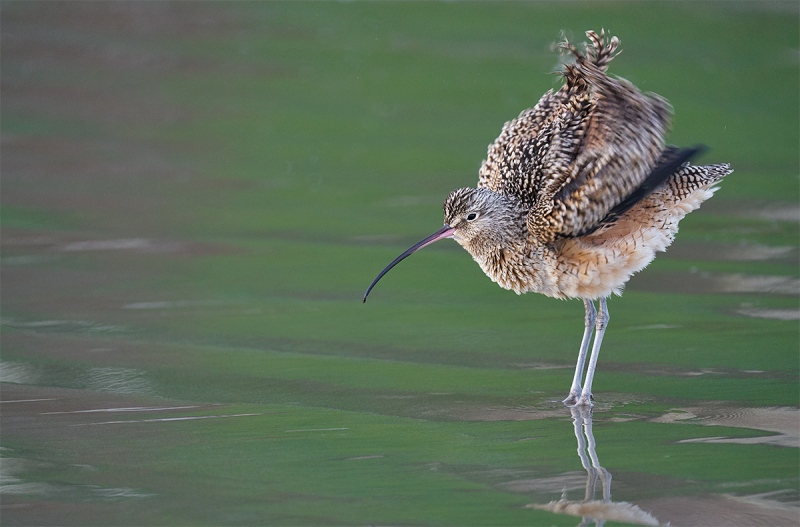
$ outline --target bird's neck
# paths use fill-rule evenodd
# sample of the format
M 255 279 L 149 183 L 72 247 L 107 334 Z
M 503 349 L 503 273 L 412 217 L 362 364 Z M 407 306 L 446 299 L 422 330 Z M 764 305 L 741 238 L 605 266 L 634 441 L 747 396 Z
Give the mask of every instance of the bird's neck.
M 520 293 L 525 288 L 523 282 L 530 280 L 531 272 L 525 272 L 526 264 L 524 256 L 529 251 L 525 244 L 505 243 L 507 244 L 498 244 L 492 247 L 484 247 L 478 252 L 469 251 L 486 275 L 502 287 Z
M 500 245 L 479 254 L 472 254 L 473 258 L 480 266 L 484 273 L 500 286 L 520 294 L 528 292 L 537 292 L 553 297 L 560 298 L 564 297 L 559 292 L 553 276 L 548 272 L 548 268 L 554 266 L 556 258 L 551 248 L 547 246 L 526 241 L 518 244 Z

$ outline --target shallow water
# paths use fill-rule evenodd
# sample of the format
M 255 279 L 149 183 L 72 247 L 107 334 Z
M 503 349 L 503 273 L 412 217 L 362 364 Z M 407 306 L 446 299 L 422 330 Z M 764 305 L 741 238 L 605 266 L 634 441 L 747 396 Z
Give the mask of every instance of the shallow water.
M 228 523 L 235 510 L 240 522 L 315 523 L 339 522 L 327 516 L 307 516 L 300 504 L 309 502 L 346 522 L 365 517 L 412 521 L 471 523 L 493 523 L 572 524 L 569 517 L 644 525 L 794 525 L 799 511 L 794 467 L 779 467 L 796 459 L 798 410 L 794 408 L 742 408 L 718 403 L 696 408 L 675 408 L 653 417 L 640 412 L 572 412 L 546 400 L 535 408 L 486 408 L 483 413 L 449 415 L 446 421 L 433 421 L 424 409 L 416 420 L 320 409 L 294 404 L 196 404 L 125 394 L 9 383 L 3 385 L 3 427 L 14 434 L 2 453 L 3 508 L 11 523 L 162 523 L 178 517 L 182 523 Z M 437 495 L 433 502 L 419 494 L 416 484 Z M 742 467 L 728 467 L 737 456 L 748 456 Z M 370 510 L 381 503 L 397 506 L 381 513 Z M 399 506 L 422 507 L 416 516 Z M 327 502 L 350 504 L 344 508 L 323 506 Z M 208 491 L 219 493 L 210 505 Z
M 578 525 L 796 525 L 800 520 L 798 366 L 798 168 L 796 15 L 793 3 L 673 5 L 502 4 L 80 3 L 19 2 L 2 6 L 2 284 L 0 328 L 0 511 L 5 525 L 215 525 L 240 524 Z M 482 154 L 501 126 L 553 85 L 554 56 L 547 48 L 565 26 L 573 31 L 612 26 L 625 47 L 616 72 L 668 97 L 676 109 L 676 144 L 711 143 L 707 162 L 730 161 L 736 169 L 711 201 L 685 220 L 674 246 L 630 282 L 623 298 L 609 300 L 611 317 L 595 379 L 594 412 L 572 412 L 563 406 L 582 329 L 582 304 L 500 292 L 455 244 L 432 247 L 397 267 L 364 306 L 359 298 L 374 274 L 400 250 L 441 224 L 439 202 L 452 188 L 473 183 Z

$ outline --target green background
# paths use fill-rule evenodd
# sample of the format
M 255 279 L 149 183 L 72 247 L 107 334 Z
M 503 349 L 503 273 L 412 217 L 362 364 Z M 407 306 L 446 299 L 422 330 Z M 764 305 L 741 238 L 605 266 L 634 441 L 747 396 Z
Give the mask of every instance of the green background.
M 669 99 L 676 111 L 669 143 L 710 146 L 701 162 L 729 162 L 735 170 L 712 200 L 684 220 L 675 245 L 630 282 L 623 297 L 609 299 L 611 318 L 595 380 L 594 430 L 600 462 L 614 477 L 613 500 L 633 503 L 676 526 L 694 521 L 679 516 L 682 500 L 707 500 L 725 511 L 724 495 L 769 497 L 769 510 L 797 516 L 798 486 L 798 172 L 800 60 L 796 2 L 401 2 L 202 2 L 3 2 L 2 9 L 2 406 L 3 522 L 11 524 L 242 524 L 575 525 L 577 518 L 528 507 L 561 498 L 582 499 L 584 478 L 569 413 L 558 401 L 566 395 L 582 330 L 583 305 L 500 290 L 454 242 L 442 242 L 402 262 L 361 305 L 361 294 L 378 271 L 402 250 L 442 225 L 441 202 L 451 189 L 475 184 L 481 160 L 503 124 L 560 83 L 554 45 L 564 33 L 579 42 L 585 30 L 605 28 L 622 39 L 622 51 L 610 71 Z M 779 431 L 742 416 L 786 414 L 795 438 L 780 447 L 757 439 Z

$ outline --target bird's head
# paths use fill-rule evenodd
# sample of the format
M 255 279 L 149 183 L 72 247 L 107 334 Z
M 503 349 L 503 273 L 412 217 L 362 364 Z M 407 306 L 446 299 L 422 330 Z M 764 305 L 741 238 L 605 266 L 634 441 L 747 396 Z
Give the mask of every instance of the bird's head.
M 381 271 L 371 284 L 363 297 L 364 302 L 372 289 L 383 276 L 402 260 L 424 247 L 444 238 L 453 238 L 476 259 L 483 255 L 506 245 L 525 239 L 526 226 L 524 209 L 512 199 L 486 188 L 459 188 L 450 193 L 443 205 L 445 223 L 443 227 L 411 247 L 400 255 Z
M 475 257 L 479 256 L 524 238 L 526 226 L 524 211 L 510 198 L 486 188 L 459 188 L 450 193 L 443 206 L 445 221 L 453 230 L 451 237 Z

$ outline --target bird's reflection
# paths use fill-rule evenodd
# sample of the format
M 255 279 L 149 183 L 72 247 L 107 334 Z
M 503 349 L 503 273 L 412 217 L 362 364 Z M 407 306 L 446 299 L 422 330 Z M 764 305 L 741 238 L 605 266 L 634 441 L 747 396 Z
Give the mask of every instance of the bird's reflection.
M 598 527 L 604 525 L 607 520 L 650 526 L 662 525 L 657 519 L 637 506 L 627 502 L 613 502 L 611 496 L 611 474 L 601 466 L 596 453 L 596 444 L 592 429 L 592 409 L 584 406 L 570 408 L 577 442 L 577 450 L 581 463 L 587 474 L 584 496 L 582 500 L 568 500 L 564 490 L 561 499 L 545 504 L 532 504 L 527 507 L 580 517 L 579 526 L 586 526 L 593 522 Z M 598 481 L 602 488 L 602 499 L 595 499 Z

